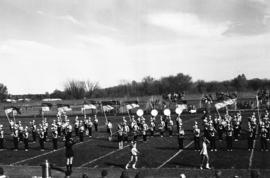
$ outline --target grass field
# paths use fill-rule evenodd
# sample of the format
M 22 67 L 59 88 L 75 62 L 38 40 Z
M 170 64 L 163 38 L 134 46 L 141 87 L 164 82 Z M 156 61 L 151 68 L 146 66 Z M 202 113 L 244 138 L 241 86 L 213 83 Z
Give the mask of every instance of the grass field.
M 201 125 L 201 114 L 184 114 L 182 118 L 184 122 L 183 126 L 186 132 L 186 137 L 184 143 L 185 149 L 181 150 L 178 149 L 178 144 L 176 134 L 172 137 L 166 136 L 162 138 L 158 136 L 152 137 L 151 136 L 147 142 L 138 142 L 138 150 L 143 154 L 139 158 L 137 167 L 143 169 L 150 168 L 156 171 L 162 169 L 166 170 L 170 169 L 175 170 L 194 170 L 198 171 L 200 160 L 199 152 L 195 152 L 193 149 L 193 141 L 192 128 L 194 121 L 198 121 Z M 93 138 L 87 138 L 86 136 L 84 143 L 79 143 L 74 146 L 75 155 L 74 166 L 82 169 L 89 168 L 97 168 L 118 169 L 122 170 L 129 159 L 129 147 L 127 146 L 122 150 L 118 150 L 118 145 L 115 137 L 112 142 L 108 142 L 105 124 L 105 117 L 99 117 L 100 123 L 99 132 L 93 132 Z M 248 111 L 246 112 L 242 112 L 243 117 L 243 121 L 241 137 L 239 141 L 234 143 L 232 152 L 225 151 L 226 144 L 225 140 L 221 142 L 217 141 L 218 152 L 210 152 L 210 166 L 215 169 L 222 169 L 229 170 L 234 169 L 239 170 L 258 169 L 270 169 L 270 164 L 268 160 L 270 159 L 270 152 L 260 152 L 260 140 L 257 138 L 255 145 L 256 149 L 253 151 L 247 151 L 247 141 L 246 137 L 247 121 L 252 112 Z M 5 118 L 1 120 L 4 125 L 6 136 L 5 149 L 0 151 L 0 164 L 3 165 L 28 166 L 38 166 L 47 159 L 49 162 L 54 164 L 59 167 L 65 167 L 65 160 L 63 143 L 60 142 L 59 149 L 56 151 L 52 151 L 52 146 L 51 142 L 46 143 L 45 146 L 46 150 L 42 153 L 39 149 L 39 143 L 30 143 L 30 149 L 27 153 L 23 149 L 23 143 L 20 144 L 20 150 L 16 152 L 12 150 L 13 146 L 12 138 L 9 134 L 8 123 Z M 121 117 L 112 116 L 108 118 L 111 119 L 113 123 L 117 123 L 121 121 Z M 33 118 L 16 118 L 28 124 Z M 70 117 L 71 122 L 74 122 L 74 117 Z M 50 122 L 54 118 L 48 118 Z M 172 117 L 175 119 L 176 115 Z M 149 116 L 144 117 L 149 118 Z

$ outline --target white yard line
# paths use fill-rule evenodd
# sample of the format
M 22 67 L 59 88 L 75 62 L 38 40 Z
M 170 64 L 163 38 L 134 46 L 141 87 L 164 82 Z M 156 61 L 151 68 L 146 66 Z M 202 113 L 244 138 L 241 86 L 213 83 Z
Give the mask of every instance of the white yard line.
M 84 167 L 87 165 L 97 161 L 111 155 L 117 152 L 121 151 L 130 146 L 131 145 L 127 145 L 122 148 L 124 149 L 120 149 L 112 151 L 104 155 L 90 161 L 79 166 L 79 168 Z
M 250 155 L 249 160 L 249 168 L 253 167 L 252 166 L 253 159 L 254 155 L 254 152 L 256 144 L 256 138 L 253 143 L 253 148 Z
M 171 157 L 163 163 L 158 167 L 156 168 L 158 169 L 162 168 L 164 166 L 173 159 L 177 156 L 182 152 L 185 150 L 182 149 L 177 152 Z M 185 149 L 192 145 L 194 141 L 192 141 L 189 143 L 184 147 Z

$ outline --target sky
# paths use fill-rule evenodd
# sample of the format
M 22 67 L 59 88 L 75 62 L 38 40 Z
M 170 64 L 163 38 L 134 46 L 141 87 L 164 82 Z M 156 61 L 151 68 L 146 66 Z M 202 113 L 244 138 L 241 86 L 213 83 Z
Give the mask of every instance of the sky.
M 263 0 L 137 0 L 21 0 L 0 0 L 0 82 L 6 85 L 10 94 L 40 94 L 58 89 L 62 90 L 66 81 L 74 79 L 96 81 L 102 87 L 116 86 L 122 82 L 135 80 L 139 81 L 144 77 L 149 75 L 157 79 L 161 77 L 181 73 L 191 75 L 194 81 L 201 79 L 208 81 L 217 80 L 226 80 L 231 79 L 243 73 L 249 78 L 270 78 L 270 1 Z

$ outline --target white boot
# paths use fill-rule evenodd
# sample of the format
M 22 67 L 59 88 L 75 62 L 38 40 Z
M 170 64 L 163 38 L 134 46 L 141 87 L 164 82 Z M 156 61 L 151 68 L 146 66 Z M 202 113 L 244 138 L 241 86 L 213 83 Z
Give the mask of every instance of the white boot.
M 206 169 L 212 169 L 209 167 L 209 163 L 206 164 Z
M 125 169 L 128 169 L 129 165 L 130 164 L 126 164 Z

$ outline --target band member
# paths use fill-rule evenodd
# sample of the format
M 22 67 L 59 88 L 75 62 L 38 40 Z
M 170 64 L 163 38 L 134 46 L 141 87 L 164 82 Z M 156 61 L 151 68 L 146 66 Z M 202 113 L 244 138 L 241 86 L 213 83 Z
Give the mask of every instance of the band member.
M 185 134 L 184 129 L 182 129 L 181 125 L 179 128 L 178 139 L 178 141 L 179 149 L 183 149 L 183 145 L 184 137 Z
M 0 125 L 0 150 L 3 149 L 4 149 L 4 134 L 3 125 Z
M 136 122 L 133 126 L 133 141 L 137 141 L 138 133 L 139 131 L 139 127 Z
M 31 121 L 33 122 L 30 122 L 31 125 L 32 139 L 34 143 L 36 142 L 37 132 L 37 127 L 35 123 L 35 120 Z
M 57 127 L 52 127 L 52 135 L 53 149 L 55 152 L 58 148 L 58 134 Z
M 151 137 L 155 136 L 154 135 L 155 129 L 155 124 L 154 120 L 151 119 L 150 124 L 150 129 L 149 127 Z
M 57 127 L 58 135 L 61 136 L 62 134 L 62 124 L 61 119 L 62 118 L 58 117 L 57 122 Z
M 248 149 L 250 152 L 252 148 L 253 150 L 253 144 L 255 139 L 255 135 L 254 130 L 250 127 L 249 126 L 248 137 Z
M 23 137 L 24 141 L 25 151 L 28 151 L 29 147 L 29 136 L 28 127 L 26 126 L 24 130 Z
M 163 120 L 162 116 L 160 116 L 160 122 L 159 126 L 160 136 L 163 137 L 164 136 L 165 122 Z
M 182 125 L 182 118 L 181 120 L 180 115 L 178 115 L 176 119 L 177 132 L 179 133 L 179 125 Z
M 92 136 L 92 131 L 93 123 L 91 119 L 91 117 L 89 117 L 87 124 L 88 134 L 91 139 Z
M 261 130 L 260 135 L 261 133 L 261 151 L 268 151 L 267 140 L 267 130 L 266 130 L 264 125 L 260 126 L 262 127 Z
M 216 136 L 215 138 L 216 134 L 216 131 L 212 125 L 210 125 L 209 134 L 210 143 L 210 147 L 211 151 L 217 151 L 216 146 Z
M 195 151 L 200 151 L 200 130 L 197 124 L 195 124 L 193 130 L 194 137 L 194 141 Z
M 40 127 L 39 134 L 39 140 L 41 151 L 44 151 L 44 147 L 45 137 L 45 133 L 43 129 L 41 128 Z
M 80 121 L 79 132 L 79 138 L 80 142 L 83 142 L 84 140 L 84 133 L 85 129 L 83 121 Z
M 72 171 L 73 157 L 74 159 L 74 152 L 72 147 L 76 142 L 71 138 L 70 138 L 66 140 L 65 143 L 65 148 L 66 164 L 67 172 L 67 176 L 71 175 Z
M 97 115 L 94 115 L 94 127 L 96 132 L 98 132 L 98 120 Z
M 225 127 L 223 126 L 225 126 L 223 121 L 220 119 L 218 124 L 217 129 L 218 138 L 220 141 L 223 140 L 223 135 Z
M 144 120 L 142 123 L 142 131 L 143 141 L 146 142 L 147 140 L 147 134 L 148 126 Z
M 109 139 L 110 142 L 112 139 L 112 130 L 113 126 L 110 120 L 108 120 L 107 127 L 107 131 L 109 135 L 108 139 Z
M 14 127 L 13 135 L 12 133 L 13 137 L 14 149 L 14 151 L 18 151 L 19 138 L 19 134 L 18 127 L 16 124 Z
M 167 128 L 168 126 L 169 136 L 172 137 L 173 131 L 173 122 L 171 118 L 169 117 L 168 123 Z
M 228 123 L 226 135 L 227 147 L 227 151 L 232 151 L 233 137 L 233 129 L 231 125 L 229 124 Z
M 137 169 L 136 166 L 137 160 L 138 162 L 138 157 L 139 151 L 137 149 L 137 143 L 135 142 L 131 142 L 131 148 L 132 146 L 131 151 L 131 156 L 129 161 L 126 165 L 125 168 L 128 169 L 130 164 L 134 161 L 133 165 L 132 163 L 132 167 L 133 169 Z
M 209 164 L 209 157 L 207 147 L 208 143 L 209 145 L 209 140 L 206 139 L 206 137 L 203 137 L 203 139 L 202 148 L 200 153 L 201 157 L 201 162 L 200 169 L 203 169 L 204 162 L 206 161 L 206 169 L 210 169 Z
M 79 136 L 79 123 L 80 125 L 78 118 L 78 116 L 76 116 L 74 125 L 75 135 L 75 136 Z
M 118 136 L 118 143 L 119 149 L 123 149 L 123 134 L 124 130 L 123 125 L 122 127 L 119 123 L 118 125 L 118 132 L 117 130 Z
M 240 123 L 236 117 L 236 121 L 234 123 L 234 129 L 233 127 L 234 133 L 234 137 L 235 141 L 238 141 L 240 134 Z
M 66 139 L 67 137 L 70 138 L 72 137 L 72 126 L 73 125 L 69 124 L 69 122 L 66 124 L 68 124 L 66 128 L 67 132 L 66 130 Z
M 21 121 L 19 121 L 18 124 L 19 137 L 19 141 L 22 142 L 23 142 L 23 137 L 24 129 L 22 125 Z
M 123 140 L 124 142 L 128 142 L 128 137 L 130 130 L 130 129 L 126 122 L 124 122 L 123 127 Z

